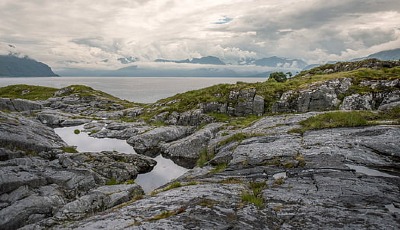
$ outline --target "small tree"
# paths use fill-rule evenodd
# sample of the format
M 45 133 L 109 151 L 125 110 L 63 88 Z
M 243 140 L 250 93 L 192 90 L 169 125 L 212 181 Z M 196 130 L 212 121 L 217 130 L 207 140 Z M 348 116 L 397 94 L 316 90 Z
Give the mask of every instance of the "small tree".
M 285 82 L 287 79 L 286 75 L 282 72 L 275 72 L 271 73 L 269 77 L 270 79 L 274 79 L 278 82 Z

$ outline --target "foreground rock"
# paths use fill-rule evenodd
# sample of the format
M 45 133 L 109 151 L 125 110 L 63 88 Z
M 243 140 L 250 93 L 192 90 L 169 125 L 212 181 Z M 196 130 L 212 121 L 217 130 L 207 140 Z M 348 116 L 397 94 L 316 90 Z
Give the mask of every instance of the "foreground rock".
M 53 156 L 58 150 L 67 144 L 50 128 L 42 124 L 36 120 L 27 118 L 18 114 L 6 113 L 0 111 L 0 160 L 4 160 L 22 156 L 28 154 L 41 154 Z
M 307 132 L 302 136 L 297 134 L 288 134 L 287 131 L 298 126 L 298 122 L 315 114 L 303 114 L 268 117 L 264 118 L 242 131 L 248 133 L 264 132 L 263 136 L 250 136 L 243 140 L 229 143 L 216 149 L 215 160 L 222 154 L 229 155 L 225 159 L 226 168 L 216 170 L 211 166 L 193 169 L 179 179 L 181 187 L 170 189 L 166 186 L 155 195 L 135 202 L 110 212 L 106 212 L 66 226 L 57 226 L 56 229 L 90 229 L 107 228 L 122 229 L 126 228 L 137 229 L 275 229 L 279 228 L 288 229 L 341 229 L 345 228 L 354 229 L 396 229 L 400 227 L 400 204 L 398 199 L 400 182 L 400 148 L 397 143 L 400 136 L 400 126 L 380 126 L 330 129 Z
M 131 184 L 138 174 L 151 171 L 157 162 L 144 156 L 111 152 L 89 153 L 63 153 L 66 145 L 56 133 L 51 128 L 32 118 L 24 117 L 16 113 L 6 113 L 0 112 L 0 141 L 1 145 L 0 152 L 0 229 L 13 229 L 40 222 L 42 226 L 49 227 L 64 220 L 79 219 L 89 214 L 104 210 L 143 194 L 143 190 L 137 184 Z
M 101 211 L 127 201 L 143 192 L 139 185 L 134 185 L 103 186 L 107 184 L 116 184 L 134 180 L 138 174 L 151 171 L 156 162 L 143 156 L 113 152 L 102 152 L 100 153 L 90 153 L 60 154 L 56 160 L 50 161 L 37 157 L 18 158 L 0 162 L 0 203 L 2 208 L 0 212 L 1 219 L 0 224 L 0 229 L 12 229 L 42 220 L 44 225 L 51 225 L 60 220 L 69 219 L 78 219 L 94 212 Z M 45 220 L 53 215 L 57 212 L 55 220 Z

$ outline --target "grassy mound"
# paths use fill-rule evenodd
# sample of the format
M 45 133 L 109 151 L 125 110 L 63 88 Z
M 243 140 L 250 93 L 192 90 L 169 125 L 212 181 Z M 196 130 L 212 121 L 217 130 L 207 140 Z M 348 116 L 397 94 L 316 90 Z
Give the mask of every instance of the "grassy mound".
M 12 85 L 0 88 L 0 97 L 5 98 L 17 99 L 17 98 L 21 99 L 34 100 L 45 100 L 53 96 L 54 94 L 58 89 L 49 87 L 37 86 L 28 85 L 22 84 L 18 84 L 20 85 Z

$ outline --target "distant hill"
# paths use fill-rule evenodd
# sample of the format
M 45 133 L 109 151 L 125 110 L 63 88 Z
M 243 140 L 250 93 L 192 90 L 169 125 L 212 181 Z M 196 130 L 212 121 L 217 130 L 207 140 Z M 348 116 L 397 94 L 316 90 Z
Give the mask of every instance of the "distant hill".
M 258 66 L 278 67 L 287 68 L 297 68 L 301 69 L 307 66 L 307 63 L 299 59 L 290 59 L 273 56 L 273 57 L 264 58 L 260 59 L 254 61 L 254 64 Z
M 155 62 L 166 62 L 179 63 L 183 63 L 200 64 L 205 64 L 220 65 L 224 65 L 226 64 L 219 59 L 219 58 L 212 56 L 209 56 L 205 57 L 197 58 L 181 60 L 174 60 L 160 59 L 156 59 Z
M 396 48 L 398 49 L 388 50 L 387 50 L 375 53 L 368 56 L 367 59 L 374 58 L 382 60 L 400 60 L 400 48 Z
M 10 55 L 0 55 L 0 77 L 49 77 L 58 76 L 53 72 L 49 66 L 43 63 L 34 60 L 27 57 L 21 58 L 16 56 Z

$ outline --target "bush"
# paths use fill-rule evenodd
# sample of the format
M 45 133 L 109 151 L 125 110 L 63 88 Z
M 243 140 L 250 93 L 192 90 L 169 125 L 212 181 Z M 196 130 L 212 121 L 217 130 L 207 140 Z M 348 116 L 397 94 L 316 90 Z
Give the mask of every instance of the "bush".
M 75 129 L 74 132 L 74 134 L 78 134 L 76 135 L 80 134 L 80 130 L 79 129 Z
M 283 72 L 274 72 L 270 74 L 269 78 L 272 79 L 276 80 L 278 82 L 285 82 L 287 79 L 286 73 L 285 75 Z

